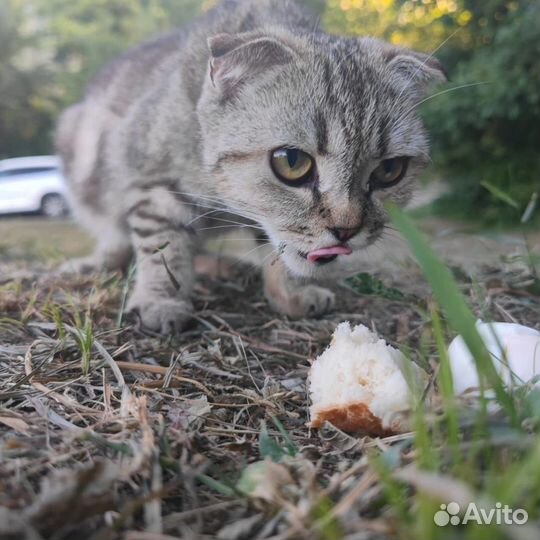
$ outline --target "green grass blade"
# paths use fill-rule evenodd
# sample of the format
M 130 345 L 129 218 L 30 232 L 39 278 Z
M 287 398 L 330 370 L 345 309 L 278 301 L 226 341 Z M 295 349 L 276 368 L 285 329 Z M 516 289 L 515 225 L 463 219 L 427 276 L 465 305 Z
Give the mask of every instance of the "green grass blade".
M 494 389 L 497 400 L 507 413 L 514 425 L 517 421 L 517 413 L 511 396 L 506 390 L 493 364 L 482 339 L 476 329 L 474 317 L 449 270 L 437 257 L 423 236 L 414 225 L 411 219 L 393 204 L 387 204 L 386 208 L 393 224 L 406 239 L 415 257 L 431 287 L 438 304 L 442 307 L 452 328 L 462 336 L 474 359 L 481 383 L 485 380 Z
M 311 517 L 315 522 L 315 529 L 318 530 L 320 538 L 323 540 L 341 540 L 344 536 L 344 535 L 341 525 L 337 519 L 331 514 L 334 507 L 332 500 L 327 497 L 324 497 L 317 503 L 313 507 L 311 511 Z
M 205 474 L 200 473 L 196 474 L 196 478 L 211 489 L 223 495 L 228 496 L 233 496 L 237 494 L 234 489 L 221 482 L 220 482 Z
M 399 521 L 401 526 L 406 527 L 410 526 L 411 519 L 408 508 L 408 502 L 409 498 L 407 494 L 407 488 L 393 477 L 391 469 L 385 461 L 384 453 L 371 456 L 369 462 L 372 467 L 378 476 L 387 502 L 392 508 L 398 521 Z
M 269 458 L 275 462 L 279 462 L 287 453 L 275 440 L 271 438 L 268 432 L 265 421 L 261 422 L 261 429 L 259 435 L 259 450 L 260 454 L 263 459 Z
M 432 305 L 431 312 L 432 326 L 440 362 L 439 372 L 437 377 L 445 412 L 445 418 L 448 431 L 448 442 L 454 463 L 459 463 L 461 459 L 459 448 L 459 424 L 457 408 L 455 402 L 452 375 L 443 332 L 439 314 L 436 308 Z
M 500 200 L 510 206 L 516 209 L 519 209 L 519 205 L 518 202 L 505 192 L 499 188 L 488 181 L 485 180 L 480 182 L 480 185 L 488 191 L 496 198 Z
M 282 436 L 284 440 L 286 450 L 288 454 L 292 457 L 296 456 L 298 452 L 298 448 L 294 443 L 289 434 L 281 422 L 276 416 L 272 415 L 271 419 L 277 429 Z

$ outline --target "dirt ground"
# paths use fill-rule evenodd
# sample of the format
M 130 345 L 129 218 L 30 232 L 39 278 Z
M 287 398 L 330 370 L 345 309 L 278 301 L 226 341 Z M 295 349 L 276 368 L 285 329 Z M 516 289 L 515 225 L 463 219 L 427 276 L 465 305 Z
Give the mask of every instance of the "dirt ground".
M 56 264 L 69 256 L 87 254 L 92 242 L 72 223 L 20 218 L 0 220 L 0 539 L 34 540 L 55 539 L 127 540 L 309 538 L 354 540 L 397 537 L 396 523 L 381 505 L 382 489 L 367 461 L 370 450 L 396 447 L 403 451 L 403 466 L 415 459 L 407 450 L 411 433 L 382 439 L 348 435 L 330 426 L 317 431 L 307 428 L 309 403 L 305 385 L 310 360 L 325 348 L 337 323 L 345 320 L 365 324 L 420 363 L 433 359 L 433 348 L 422 357 L 419 352 L 429 336 L 429 317 L 410 298 L 424 305 L 430 294 L 403 242 L 395 237 L 354 264 L 354 270 L 372 273 L 406 295 L 407 300 L 390 299 L 380 294 L 358 295 L 337 284 L 337 311 L 319 320 L 290 321 L 271 312 L 261 293 L 259 272 L 246 265 L 234 266 L 234 276 L 227 280 L 202 278 L 195 289 L 196 319 L 183 335 L 164 338 L 147 334 L 123 310 L 129 283 L 119 274 L 63 277 L 53 272 Z M 469 233 L 466 227 L 430 218 L 421 224 L 437 251 L 448 261 L 476 314 L 539 327 L 540 298 L 528 292 L 531 271 L 526 259 L 530 250 L 540 253 L 540 235 Z

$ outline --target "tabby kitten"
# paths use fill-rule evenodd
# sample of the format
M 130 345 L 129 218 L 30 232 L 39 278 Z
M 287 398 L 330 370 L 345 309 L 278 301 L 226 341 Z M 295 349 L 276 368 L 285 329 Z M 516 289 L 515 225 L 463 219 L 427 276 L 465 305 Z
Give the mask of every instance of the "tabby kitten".
M 193 311 L 190 296 L 194 281 L 193 258 L 207 231 L 235 225 L 267 235 L 276 253 L 263 264 L 265 293 L 273 308 L 292 317 L 321 314 L 332 308 L 334 296 L 329 290 L 305 282 L 305 278 L 318 278 L 343 266 L 343 260 L 377 241 L 386 223 L 382 200 L 405 204 L 411 196 L 414 179 L 428 162 L 428 141 L 415 107 L 431 82 L 446 79 L 436 59 L 370 38 L 342 38 L 319 32 L 314 21 L 294 2 L 281 0 L 225 0 L 188 29 L 176 31 L 129 51 L 104 68 L 89 87 L 83 100 L 62 113 L 57 132 L 57 149 L 62 156 L 75 214 L 98 241 L 94 257 L 76 266 L 100 265 L 110 269 L 124 267 L 134 252 L 136 259 L 136 279 L 128 307 L 138 311 L 144 326 L 163 333 L 180 330 Z

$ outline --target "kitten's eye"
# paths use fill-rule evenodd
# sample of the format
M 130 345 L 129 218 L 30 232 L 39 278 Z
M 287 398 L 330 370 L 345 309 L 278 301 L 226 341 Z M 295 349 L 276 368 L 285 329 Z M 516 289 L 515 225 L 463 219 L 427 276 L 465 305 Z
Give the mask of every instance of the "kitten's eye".
M 301 150 L 294 148 L 279 148 L 272 152 L 270 160 L 272 169 L 277 178 L 286 183 L 292 185 L 300 185 L 311 176 L 314 166 L 314 161 L 312 157 Z
M 371 173 L 370 180 L 371 189 L 382 189 L 390 187 L 397 184 L 406 174 L 409 161 L 409 157 L 397 157 L 389 159 L 383 160 L 375 170 Z

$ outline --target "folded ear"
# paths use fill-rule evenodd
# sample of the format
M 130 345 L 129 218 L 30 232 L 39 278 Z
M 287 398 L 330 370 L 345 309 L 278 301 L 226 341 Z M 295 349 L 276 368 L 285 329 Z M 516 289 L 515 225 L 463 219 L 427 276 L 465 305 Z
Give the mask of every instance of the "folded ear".
M 258 75 L 272 67 L 289 63 L 293 58 L 295 53 L 288 45 L 274 37 L 259 36 L 249 33 L 245 34 L 219 34 L 208 39 L 208 44 L 210 52 L 209 69 L 210 80 L 214 87 L 220 91 L 225 99 L 233 96 L 244 82 Z
M 397 47 L 391 49 L 384 54 L 388 62 L 388 67 L 398 76 L 410 83 L 414 84 L 422 91 L 424 91 L 433 84 L 445 82 L 449 79 L 441 63 L 433 56 Z

